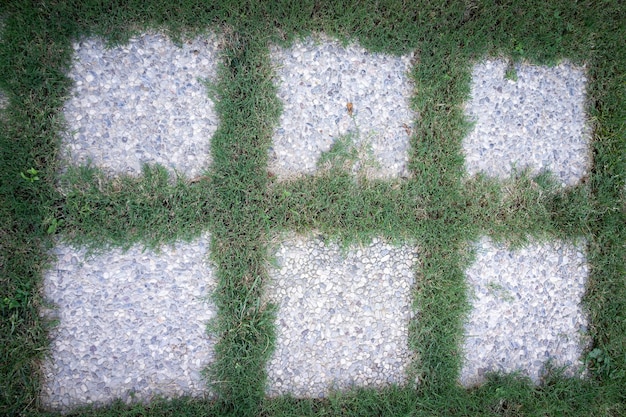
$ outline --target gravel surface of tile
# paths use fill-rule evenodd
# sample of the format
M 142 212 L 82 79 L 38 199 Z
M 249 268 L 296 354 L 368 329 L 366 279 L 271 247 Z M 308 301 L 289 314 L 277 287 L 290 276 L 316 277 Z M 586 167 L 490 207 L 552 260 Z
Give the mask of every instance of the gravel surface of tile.
M 195 241 L 163 248 L 159 254 L 134 246 L 126 253 L 116 250 L 87 258 L 85 252 L 60 244 L 53 251 L 59 260 L 44 278 L 44 298 L 57 307 L 42 312 L 46 317 L 58 319 L 58 324 L 51 333 L 51 358 L 43 365 L 44 383 L 42 395 L 43 404 L 52 409 L 65 411 L 74 406 L 88 404 L 105 404 L 118 397 L 126 401 L 137 400 L 147 400 L 156 394 L 168 396 L 193 395 L 208 395 L 205 382 L 199 373 L 211 362 L 213 341 L 206 334 L 206 324 L 215 314 L 215 308 L 206 300 L 214 286 L 213 270 L 205 261 L 209 245 L 209 235 Z
M 215 78 L 218 53 L 218 40 L 211 35 L 184 42 L 179 48 L 162 34 L 146 34 L 132 39 L 127 45 L 106 49 L 103 40 L 88 38 L 74 44 L 75 62 L 69 74 L 74 82 L 74 87 L 64 109 L 64 113 L 72 138 L 66 138 L 62 150 L 64 158 L 77 165 L 85 165 L 89 159 L 110 174 L 139 174 L 143 163 L 160 163 L 172 172 L 177 171 L 189 177 L 200 175 L 210 164 L 209 151 L 210 138 L 217 128 L 218 122 L 214 107 L 201 80 Z
M 339 42 L 322 37 L 295 43 L 290 49 L 272 48 L 272 56 L 277 74 L 278 95 L 284 106 L 279 125 L 274 134 L 269 169 L 281 178 L 287 178 L 299 174 L 312 174 L 316 169 L 320 155 L 329 150 L 337 137 L 351 133 L 356 135 L 354 142 L 366 148 L 370 147 L 371 176 L 387 178 L 408 176 L 409 133 L 415 117 L 408 104 L 414 89 L 408 77 L 412 55 L 398 57 L 371 53 L 354 43 L 343 48 Z
M 475 65 L 473 70 L 471 99 L 466 106 L 466 111 L 470 119 L 475 121 L 475 127 L 463 142 L 466 158 L 466 168 L 470 175 L 482 171 L 493 177 L 508 177 L 514 168 L 522 169 L 528 166 L 534 174 L 548 168 L 563 185 L 575 185 L 587 172 L 590 162 L 589 144 L 591 131 L 586 122 L 585 109 L 586 76 L 584 69 L 564 62 L 553 68 L 523 64 L 515 66 L 518 80 L 506 79 L 507 63 L 502 60 L 486 60 Z
M 277 348 L 268 365 L 269 382 L 268 393 L 274 395 L 289 393 L 293 395 L 320 397 L 327 395 L 331 388 L 340 389 L 352 386 L 382 386 L 406 381 L 405 370 L 411 358 L 407 339 L 414 271 L 418 256 L 416 248 L 408 245 L 395 247 L 376 238 L 369 246 L 349 248 L 344 255 L 338 245 L 313 237 L 292 236 L 281 244 L 275 254 L 279 267 L 271 271 L 271 283 L 268 289 L 269 298 L 279 306 L 277 321 Z
M 534 244 L 524 248 L 512 251 L 503 246 L 493 244 L 490 239 L 483 237 L 476 245 L 477 257 L 474 263 L 466 272 L 473 309 L 465 325 L 465 362 L 461 376 L 461 382 L 468 387 L 483 382 L 486 371 L 520 372 L 538 383 L 547 361 L 556 366 L 569 366 L 571 374 L 583 365 L 580 360 L 582 349 L 588 342 L 586 336 L 587 318 L 580 305 L 588 272 L 584 242 L 575 245 L 558 242 L 547 244 Z

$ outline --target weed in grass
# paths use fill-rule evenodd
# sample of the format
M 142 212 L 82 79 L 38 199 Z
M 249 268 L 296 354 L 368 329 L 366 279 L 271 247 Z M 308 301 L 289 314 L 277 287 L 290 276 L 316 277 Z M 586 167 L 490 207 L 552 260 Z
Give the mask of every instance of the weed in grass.
M 47 226 L 46 232 L 50 235 L 52 235 L 56 233 L 59 228 L 63 226 L 64 222 L 63 218 L 59 220 L 58 219 L 53 217 L 54 218 L 49 218 L 44 221 L 44 226 L 48 225 Z
M 31 168 L 26 171 L 27 173 L 28 174 L 24 174 L 24 172 L 20 172 L 20 176 L 25 180 L 31 183 L 32 183 L 39 180 L 40 179 L 38 175 L 39 171 L 33 168 Z

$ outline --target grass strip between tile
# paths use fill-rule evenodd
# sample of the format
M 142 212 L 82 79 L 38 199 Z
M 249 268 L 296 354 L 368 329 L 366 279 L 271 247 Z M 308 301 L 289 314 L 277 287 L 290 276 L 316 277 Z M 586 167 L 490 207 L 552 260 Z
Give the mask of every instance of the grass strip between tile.
M 267 149 L 271 142 L 271 134 L 279 115 L 280 108 L 271 78 L 272 72 L 269 63 L 269 50 L 263 40 L 233 34 L 227 36 L 224 63 L 220 69 L 220 80 L 215 90 L 219 98 L 215 108 L 220 116 L 220 125 L 212 140 L 212 150 L 214 165 L 211 179 L 214 205 L 213 239 L 211 250 L 212 257 L 217 266 L 218 287 L 213 298 L 219 312 L 213 327 L 220 339 L 215 348 L 216 359 L 207 372 L 209 383 L 217 392 L 219 408 L 224 414 L 242 416 L 255 415 L 265 394 L 266 364 L 275 344 L 274 307 L 262 302 L 263 291 L 268 278 L 266 258 L 269 225 L 263 204 L 266 183 Z

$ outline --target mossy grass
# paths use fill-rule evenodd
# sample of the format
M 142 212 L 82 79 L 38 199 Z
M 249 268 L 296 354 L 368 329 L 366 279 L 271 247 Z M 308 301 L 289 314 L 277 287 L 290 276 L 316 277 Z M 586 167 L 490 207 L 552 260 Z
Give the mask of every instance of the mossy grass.
M 219 313 L 209 330 L 217 335 L 216 360 L 206 371 L 207 383 L 218 400 L 156 400 L 148 405 L 115 405 L 77 410 L 74 415 L 458 415 L 618 415 L 626 413 L 623 388 L 626 384 L 626 227 L 626 156 L 625 37 L 626 8 L 619 2 L 526 1 L 495 4 L 486 1 L 420 2 L 288 1 L 182 2 L 14 1 L 1 10 L 0 87 L 9 101 L 0 118 L 0 283 L 0 415 L 56 415 L 42 411 L 38 397 L 41 382 L 38 365 L 46 353 L 48 324 L 39 316 L 41 278 L 51 260 L 48 254 L 53 236 L 97 250 L 141 244 L 156 248 L 177 239 L 190 239 L 207 229 L 212 235 L 211 256 L 217 267 L 218 286 L 213 298 Z M 414 240 L 420 248 L 409 342 L 415 356 L 407 386 L 331 393 L 327 399 L 265 398 L 265 367 L 275 342 L 274 306 L 265 304 L 269 241 L 284 230 L 306 233 L 314 230 L 345 245 L 379 236 L 397 242 Z M 200 179 L 171 178 L 162 167 L 145 167 L 142 176 L 109 178 L 96 168 L 76 168 L 62 175 L 57 157 L 63 124 L 61 109 L 72 83 L 65 75 L 71 64 L 71 41 L 81 36 L 103 36 L 110 44 L 123 43 L 132 35 L 151 29 L 165 30 L 176 40 L 208 30 L 219 32 L 223 45 L 218 80 L 211 87 L 221 124 L 211 140 L 212 166 Z M 415 51 L 413 109 L 417 115 L 411 139 L 410 179 L 379 180 L 356 175 L 347 170 L 352 154 L 349 146 L 335 151 L 319 174 L 280 182 L 267 173 L 267 152 L 280 112 L 268 49 L 270 41 L 287 45 L 296 38 L 320 32 L 348 41 L 353 39 L 372 51 L 399 54 Z M 494 375 L 481 387 L 465 391 L 457 383 L 461 362 L 462 323 L 469 309 L 463 272 L 472 260 L 471 243 L 483 235 L 518 246 L 534 241 L 586 238 L 591 272 L 584 304 L 589 312 L 593 345 L 585 355 L 590 375 L 583 380 L 549 370 L 539 387 L 516 375 Z M 545 174 L 518 173 L 504 181 L 465 176 L 461 142 L 471 127 L 463 114 L 463 104 L 468 98 L 472 63 L 488 56 L 505 57 L 513 63 L 553 64 L 564 58 L 588 68 L 588 114 L 593 127 L 593 164 L 589 177 L 573 188 L 561 189 Z

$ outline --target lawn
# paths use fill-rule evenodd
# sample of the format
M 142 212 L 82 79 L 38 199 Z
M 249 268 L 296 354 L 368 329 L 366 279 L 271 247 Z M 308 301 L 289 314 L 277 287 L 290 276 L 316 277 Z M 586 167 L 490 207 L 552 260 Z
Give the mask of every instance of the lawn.
M 184 398 L 131 405 L 118 402 L 104 408 L 76 410 L 73 415 L 143 415 L 325 416 L 329 415 L 556 416 L 625 416 L 626 412 L 626 201 L 626 6 L 620 1 L 470 1 L 431 2 L 219 1 L 182 0 L 173 5 L 165 1 L 4 1 L 0 10 L 0 89 L 7 102 L 0 114 L 0 377 L 0 415 L 57 415 L 41 408 L 41 362 L 46 356 L 51 325 L 38 314 L 45 304 L 41 289 L 44 273 L 54 261 L 49 253 L 56 239 L 95 249 L 127 248 L 136 243 L 152 248 L 209 232 L 217 285 L 213 297 L 218 314 L 208 331 L 216 336 L 215 360 L 207 370 L 208 379 L 218 381 L 215 401 Z M 421 382 L 417 385 L 336 392 L 324 399 L 266 398 L 266 365 L 276 344 L 276 306 L 263 302 L 272 235 L 289 231 L 318 233 L 346 245 L 381 237 L 398 242 L 414 240 L 422 247 L 419 287 L 411 295 L 420 320 L 409 323 L 409 347 L 419 360 L 409 371 Z M 71 90 L 72 41 L 84 36 L 101 36 L 114 46 L 150 29 L 165 31 L 177 40 L 211 30 L 225 40 L 215 83 L 210 86 L 220 124 L 210 140 L 211 168 L 199 178 L 171 180 L 163 167 L 145 167 L 140 177 L 109 178 L 96 168 L 61 171 L 59 156 L 62 133 L 67 129 L 62 110 Z M 274 83 L 269 51 L 272 44 L 286 45 L 300 37 L 319 32 L 343 40 L 354 40 L 370 51 L 398 55 L 415 52 L 412 108 L 419 116 L 410 134 L 409 179 L 387 180 L 352 176 L 343 163 L 352 154 L 338 148 L 328 155 L 329 167 L 318 175 L 283 182 L 268 173 L 268 152 L 282 109 Z M 519 246 L 531 240 L 586 238 L 589 273 L 583 304 L 588 311 L 591 345 L 583 356 L 589 372 L 585 379 L 567 377 L 555 369 L 538 385 L 515 375 L 493 375 L 479 388 L 465 389 L 457 383 L 461 369 L 460 348 L 468 305 L 464 272 L 471 261 L 465 245 L 483 235 Z M 462 108 L 469 97 L 472 63 L 489 56 L 548 66 L 565 59 L 587 67 L 587 115 L 592 123 L 592 164 L 589 176 L 573 187 L 561 189 L 549 175 L 534 177 L 526 172 L 503 183 L 480 175 L 465 179 L 462 140 L 471 128 Z

